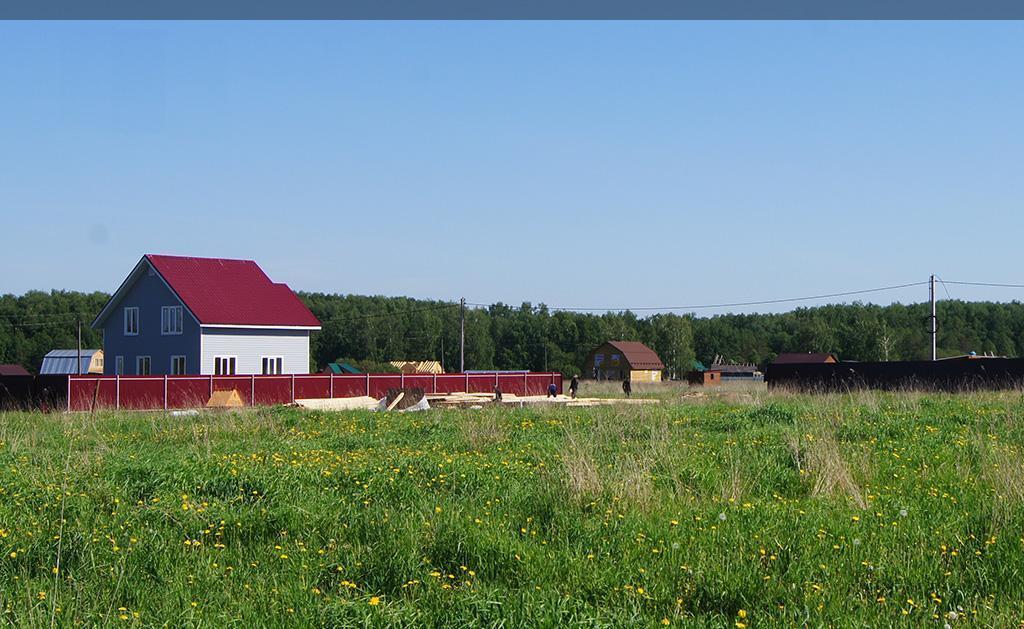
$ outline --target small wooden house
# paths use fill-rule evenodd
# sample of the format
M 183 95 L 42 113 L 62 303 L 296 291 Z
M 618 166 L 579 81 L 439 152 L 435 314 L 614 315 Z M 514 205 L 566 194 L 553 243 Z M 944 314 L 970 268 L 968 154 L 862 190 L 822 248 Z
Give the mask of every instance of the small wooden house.
M 589 354 L 584 367 L 584 375 L 599 380 L 629 380 L 635 382 L 661 382 L 664 364 L 654 351 L 642 343 L 633 341 L 609 341 L 595 349 Z

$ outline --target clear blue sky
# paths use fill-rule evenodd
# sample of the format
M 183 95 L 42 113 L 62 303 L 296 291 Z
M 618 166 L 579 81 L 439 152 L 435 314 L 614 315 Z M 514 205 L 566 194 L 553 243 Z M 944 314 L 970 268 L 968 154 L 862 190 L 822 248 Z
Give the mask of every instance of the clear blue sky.
M 1020 252 L 1024 227 L 1024 23 L 351 23 L 0 23 L 0 292 L 17 294 L 32 289 L 114 290 L 143 252 L 253 258 L 275 279 L 298 289 L 322 291 L 585 307 L 662 306 L 789 297 L 925 280 L 933 272 L 947 279 L 1024 283 Z M 954 298 L 1024 299 L 1024 291 L 950 288 Z M 928 295 L 924 287 L 871 297 L 872 301 L 920 301 Z

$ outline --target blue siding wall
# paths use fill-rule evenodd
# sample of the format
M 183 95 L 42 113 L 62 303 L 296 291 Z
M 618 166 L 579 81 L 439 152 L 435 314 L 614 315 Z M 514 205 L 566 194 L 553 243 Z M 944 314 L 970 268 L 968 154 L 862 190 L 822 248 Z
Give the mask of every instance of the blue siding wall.
M 124 356 L 124 375 L 136 375 L 136 356 L 151 356 L 151 373 L 155 375 L 169 374 L 171 355 L 186 355 L 186 373 L 198 374 L 200 369 L 200 329 L 198 324 L 183 306 L 183 333 L 179 335 L 161 335 L 161 306 L 182 305 L 159 276 L 152 271 L 146 268 L 103 325 L 104 373 L 112 376 L 115 372 L 118 356 Z M 124 307 L 139 307 L 139 334 L 135 336 L 124 336 Z

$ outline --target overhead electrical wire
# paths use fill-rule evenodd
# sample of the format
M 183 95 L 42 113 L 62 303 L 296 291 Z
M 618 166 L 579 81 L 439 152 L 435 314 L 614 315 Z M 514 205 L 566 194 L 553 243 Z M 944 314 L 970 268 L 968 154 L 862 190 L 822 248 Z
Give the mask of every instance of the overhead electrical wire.
M 927 285 L 929 281 L 921 281 L 888 286 L 796 297 L 709 304 L 697 304 L 677 306 L 607 307 L 581 307 L 547 306 L 548 311 L 583 312 L 668 311 L 689 311 L 779 304 L 801 302 L 882 292 Z M 15 328 L 44 327 L 67 325 L 67 320 L 81 318 L 80 314 L 64 313 L 21 315 L 18 322 L 9 320 L 1 322 Z M 459 307 L 459 303 L 444 303 L 431 306 L 406 309 L 400 311 L 336 317 L 321 319 L 321 323 L 331 323 L 401 316 L 412 313 L 453 309 Z M 947 298 L 951 298 L 946 284 L 956 285 L 1005 288 L 1024 288 L 1024 284 L 946 280 L 936 277 L 946 292 Z M 467 306 L 487 308 L 495 304 L 466 302 Z M 56 320 L 46 321 L 37 320 L 51 318 Z
M 789 303 L 863 294 L 894 290 L 924 285 L 928 284 L 928 280 L 910 283 L 874 288 L 798 297 L 726 303 L 677 306 L 617 308 L 569 307 L 554 307 L 548 306 L 548 310 L 555 311 L 573 311 L 586 312 L 590 311 L 611 312 L 638 311 L 670 311 L 679 310 L 688 311 L 708 309 Z M 487 304 L 474 303 L 469 305 L 488 307 Z
M 991 287 L 1014 288 L 1024 288 L 1024 284 L 995 283 L 989 282 L 977 282 L 961 281 L 947 280 L 945 283 L 957 285 L 974 286 Z

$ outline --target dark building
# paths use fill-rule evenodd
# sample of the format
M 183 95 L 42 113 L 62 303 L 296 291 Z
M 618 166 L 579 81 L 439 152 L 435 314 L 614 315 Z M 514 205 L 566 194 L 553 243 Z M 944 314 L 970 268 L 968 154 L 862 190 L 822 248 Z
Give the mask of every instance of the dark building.
M 808 352 L 806 353 L 780 353 L 771 364 L 807 364 L 811 363 L 818 364 L 824 364 L 839 363 L 838 359 L 834 353 L 814 353 Z

